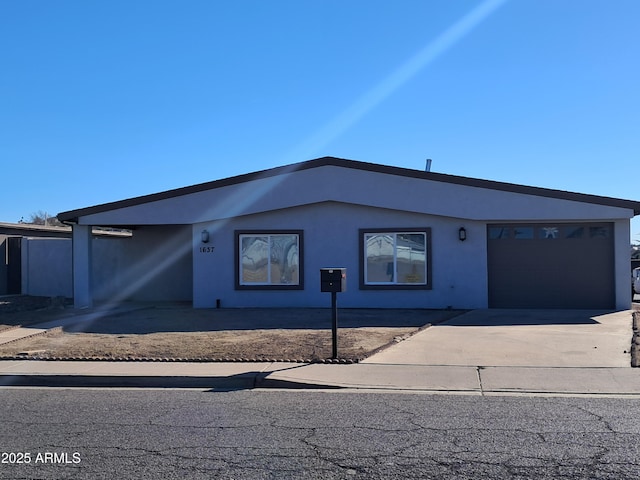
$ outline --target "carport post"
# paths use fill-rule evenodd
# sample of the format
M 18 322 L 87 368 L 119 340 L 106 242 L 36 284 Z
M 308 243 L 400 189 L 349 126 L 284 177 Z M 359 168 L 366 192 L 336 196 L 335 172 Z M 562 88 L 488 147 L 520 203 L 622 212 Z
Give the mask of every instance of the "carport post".
M 92 297 L 91 278 L 92 250 L 92 226 L 74 224 L 72 232 L 72 248 L 74 308 L 90 308 L 93 306 Z

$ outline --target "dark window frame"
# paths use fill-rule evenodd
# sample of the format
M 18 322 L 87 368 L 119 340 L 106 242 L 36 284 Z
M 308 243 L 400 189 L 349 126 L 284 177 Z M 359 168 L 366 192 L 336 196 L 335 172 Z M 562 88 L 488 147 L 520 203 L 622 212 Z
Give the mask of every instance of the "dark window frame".
M 403 228 L 393 227 L 391 228 L 363 228 L 359 229 L 358 239 L 359 243 L 359 288 L 362 290 L 433 290 L 432 277 L 432 252 L 431 231 L 431 227 L 417 227 Z M 421 233 L 425 234 L 426 282 L 423 284 L 410 284 L 406 283 L 392 284 L 367 284 L 365 276 L 365 268 L 366 256 L 365 247 L 365 234 L 375 234 L 377 233 L 391 233 L 395 234 L 404 233 Z
M 295 229 L 254 229 L 250 230 L 234 230 L 234 252 L 235 290 L 277 290 L 281 291 L 285 290 L 304 290 L 304 234 L 303 230 Z M 298 284 L 265 284 L 249 285 L 241 283 L 240 260 L 241 251 L 240 250 L 240 239 L 242 235 L 262 236 L 281 235 L 298 235 Z

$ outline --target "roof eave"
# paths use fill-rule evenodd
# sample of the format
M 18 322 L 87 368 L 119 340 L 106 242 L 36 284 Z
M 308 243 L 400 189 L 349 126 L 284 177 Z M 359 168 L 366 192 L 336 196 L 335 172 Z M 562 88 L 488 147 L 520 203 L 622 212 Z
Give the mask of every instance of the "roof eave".
M 332 157 L 324 157 L 315 159 L 212 181 L 161 192 L 59 213 L 57 217 L 62 223 L 78 223 L 81 217 L 129 207 L 218 188 L 325 166 L 333 166 L 422 179 L 455 184 L 466 186 L 496 190 L 596 204 L 631 209 L 635 215 L 640 215 L 640 202 L 615 198 L 536 187 L 482 179 L 430 172 Z

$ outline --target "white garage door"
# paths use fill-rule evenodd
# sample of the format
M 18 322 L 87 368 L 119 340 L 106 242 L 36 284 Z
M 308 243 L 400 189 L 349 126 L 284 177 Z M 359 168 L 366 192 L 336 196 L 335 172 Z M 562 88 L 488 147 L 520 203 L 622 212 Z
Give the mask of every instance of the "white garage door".
M 488 241 L 488 265 L 489 307 L 494 308 L 540 308 L 609 309 L 615 307 L 613 233 L 613 225 L 609 223 L 549 224 L 503 224 L 489 225 L 487 229 Z

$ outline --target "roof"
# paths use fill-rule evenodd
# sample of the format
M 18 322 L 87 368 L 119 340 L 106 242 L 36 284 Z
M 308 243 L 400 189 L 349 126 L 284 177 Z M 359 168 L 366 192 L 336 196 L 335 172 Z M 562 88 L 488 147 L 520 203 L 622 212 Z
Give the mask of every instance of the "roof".
M 35 224 L 21 223 L 14 223 L 0 222 L 0 235 L 24 237 L 46 237 L 71 238 L 72 230 L 71 226 L 48 226 Z M 92 229 L 92 234 L 97 236 L 114 237 L 128 237 L 132 234 L 127 231 L 108 230 L 103 228 L 98 227 Z
M 59 227 L 61 226 L 54 226 L 23 223 L 12 223 L 0 222 L 0 234 L 12 236 L 38 236 L 57 237 L 55 236 L 67 237 L 71 237 L 71 228 L 67 226 Z
M 391 175 L 415 178 L 479 188 L 502 191 L 595 204 L 614 207 L 632 209 L 635 215 L 640 215 L 640 201 L 636 201 L 522 185 L 418 170 L 331 157 L 324 157 L 288 165 L 254 172 L 213 181 L 161 192 L 59 213 L 57 217 L 60 221 L 75 223 L 80 217 L 177 197 L 280 175 L 327 166 L 333 166 Z

